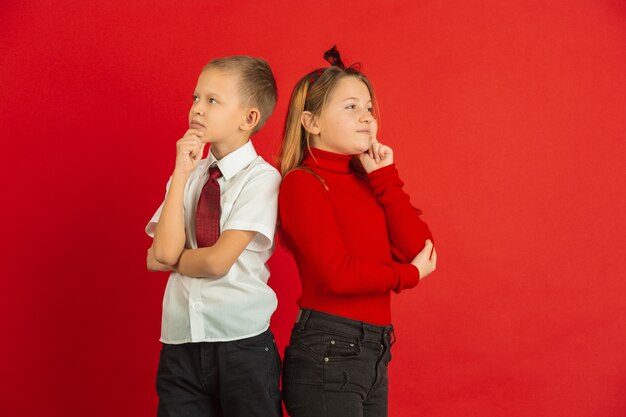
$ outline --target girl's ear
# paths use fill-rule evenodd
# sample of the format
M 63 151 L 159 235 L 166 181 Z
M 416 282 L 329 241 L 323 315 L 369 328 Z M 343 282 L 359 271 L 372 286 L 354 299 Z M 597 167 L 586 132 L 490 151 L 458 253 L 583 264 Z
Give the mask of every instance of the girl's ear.
M 253 130 L 260 120 L 260 111 L 256 108 L 251 108 L 246 115 L 245 119 L 239 126 L 241 130 L 245 131 L 249 131 Z
M 309 111 L 303 111 L 301 118 L 301 123 L 305 130 L 311 134 L 316 135 L 320 135 L 319 122 L 319 118 Z

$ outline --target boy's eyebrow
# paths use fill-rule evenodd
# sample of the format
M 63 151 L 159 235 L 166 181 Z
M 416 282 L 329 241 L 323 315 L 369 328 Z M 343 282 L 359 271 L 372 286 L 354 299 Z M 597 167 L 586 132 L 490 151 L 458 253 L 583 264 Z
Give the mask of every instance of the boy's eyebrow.
M 214 96 L 221 99 L 222 98 L 219 94 L 211 92 L 208 92 L 203 95 L 210 96 Z M 203 94 L 201 94 L 196 91 L 194 91 L 194 94 L 199 96 Z
M 349 97 L 343 100 L 341 101 L 356 100 L 360 100 L 359 98 L 355 97 Z M 367 100 L 368 103 L 372 101 L 370 98 L 369 100 Z

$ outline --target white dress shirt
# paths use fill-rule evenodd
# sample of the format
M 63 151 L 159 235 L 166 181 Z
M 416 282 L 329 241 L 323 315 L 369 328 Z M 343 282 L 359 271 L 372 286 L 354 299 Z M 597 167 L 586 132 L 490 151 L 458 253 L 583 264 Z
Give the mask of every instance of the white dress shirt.
M 233 265 L 227 274 L 221 277 L 195 278 L 172 272 L 167 283 L 163 301 L 161 341 L 167 343 L 230 341 L 258 335 L 269 327 L 270 318 L 277 306 L 276 295 L 267 283 L 270 274 L 266 264 L 273 251 L 277 211 L 277 199 L 281 177 L 277 170 L 257 155 L 252 144 L 249 140 L 246 144 L 219 160 L 210 152 L 207 158 L 203 159 L 191 173 L 186 185 L 184 195 L 184 214 L 186 241 L 186 248 L 197 249 L 195 220 L 197 203 L 202 189 L 208 178 L 208 167 L 216 162 L 223 176 L 219 178 L 221 211 L 220 230 L 245 230 L 258 232 Z M 152 237 L 163 207 L 162 203 L 146 227 L 146 233 Z M 165 188 L 169 191 L 171 179 Z

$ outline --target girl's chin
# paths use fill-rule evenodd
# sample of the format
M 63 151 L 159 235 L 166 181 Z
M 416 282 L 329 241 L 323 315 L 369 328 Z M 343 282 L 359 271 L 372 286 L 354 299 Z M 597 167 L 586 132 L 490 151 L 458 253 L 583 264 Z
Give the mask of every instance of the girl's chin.
M 361 154 L 367 152 L 367 151 L 369 148 L 369 144 L 363 144 L 365 145 L 356 148 L 356 150 L 355 154 Z

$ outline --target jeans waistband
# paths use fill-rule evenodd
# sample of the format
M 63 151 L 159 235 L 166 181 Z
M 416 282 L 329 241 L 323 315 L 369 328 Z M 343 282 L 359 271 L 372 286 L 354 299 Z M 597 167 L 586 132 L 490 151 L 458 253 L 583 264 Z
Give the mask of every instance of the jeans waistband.
M 325 330 L 341 332 L 341 333 L 358 337 L 363 340 L 369 340 L 380 341 L 389 338 L 392 345 L 395 341 L 395 337 L 393 325 L 381 326 L 374 325 L 366 322 L 350 319 L 339 316 L 308 309 L 300 309 L 294 328 L 300 331 L 304 331 L 307 327 L 312 327 L 319 330 Z

